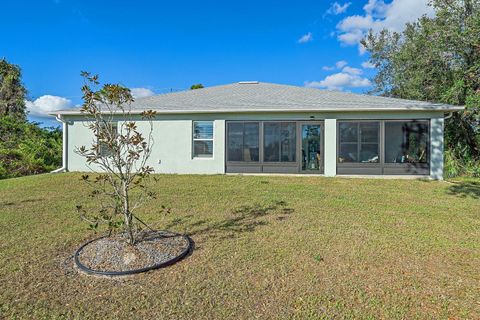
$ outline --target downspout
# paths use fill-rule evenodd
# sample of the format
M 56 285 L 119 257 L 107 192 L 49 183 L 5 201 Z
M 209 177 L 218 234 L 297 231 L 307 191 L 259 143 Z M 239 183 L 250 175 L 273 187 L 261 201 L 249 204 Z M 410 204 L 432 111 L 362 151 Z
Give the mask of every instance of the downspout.
M 68 142 L 67 140 L 68 135 L 68 131 L 67 133 L 68 127 L 67 122 L 63 119 L 61 115 L 57 115 L 56 118 L 57 121 L 61 122 L 63 127 L 62 132 L 62 167 L 57 169 L 53 171 L 50 172 L 53 173 L 57 173 L 66 172 L 67 170 L 67 158 L 68 154 L 67 151 L 67 147 Z
M 449 113 L 445 118 L 444 116 L 444 120 L 450 119 L 453 115 L 453 112 L 449 112 Z

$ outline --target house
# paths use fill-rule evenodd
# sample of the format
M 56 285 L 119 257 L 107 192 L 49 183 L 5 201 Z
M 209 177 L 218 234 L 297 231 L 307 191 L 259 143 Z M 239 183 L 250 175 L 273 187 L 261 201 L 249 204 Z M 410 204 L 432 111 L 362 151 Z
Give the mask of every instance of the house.
M 390 98 L 250 81 L 188 91 L 158 95 L 137 100 L 132 104 L 133 114 L 152 109 L 158 112 L 153 125 L 153 131 L 155 142 L 149 164 L 158 173 L 203 174 L 246 173 L 319 174 L 326 176 L 347 175 L 413 175 L 442 179 L 444 144 L 443 139 L 445 114 L 459 110 L 463 107 L 417 101 Z M 76 146 L 91 146 L 93 135 L 85 125 L 85 119 L 79 110 L 57 111 L 57 119 L 64 122 L 64 169 L 70 171 L 88 171 L 84 159 L 73 151 Z M 137 118 L 139 127 L 146 124 Z

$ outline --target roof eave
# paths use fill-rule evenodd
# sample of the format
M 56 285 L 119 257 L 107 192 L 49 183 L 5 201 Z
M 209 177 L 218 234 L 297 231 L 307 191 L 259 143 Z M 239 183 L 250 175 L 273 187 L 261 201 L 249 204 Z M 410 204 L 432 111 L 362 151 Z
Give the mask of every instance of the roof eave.
M 437 111 L 452 112 L 464 110 L 463 106 L 447 106 L 435 107 L 406 107 L 382 108 L 344 108 L 338 109 L 340 108 L 302 109 L 268 109 L 270 108 L 262 109 L 239 109 L 231 110 L 233 109 L 191 110 L 186 109 L 184 110 L 169 110 L 145 109 L 131 110 L 129 114 L 137 115 L 142 113 L 147 110 L 152 110 L 159 114 L 201 114 L 224 113 L 259 113 L 263 112 L 267 113 L 276 112 L 282 113 L 305 112 L 373 112 L 408 111 Z M 51 116 L 63 115 L 83 115 L 85 114 L 78 110 L 65 110 L 49 113 Z

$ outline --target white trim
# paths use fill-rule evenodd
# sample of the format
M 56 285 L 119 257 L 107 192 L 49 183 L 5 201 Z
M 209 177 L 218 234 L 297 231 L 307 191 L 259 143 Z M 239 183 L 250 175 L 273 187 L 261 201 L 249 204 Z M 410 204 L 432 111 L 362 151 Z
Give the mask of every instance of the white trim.
M 333 118 L 329 119 L 325 119 L 324 126 L 324 172 L 325 176 L 332 177 L 336 176 L 337 164 L 337 119 Z
M 214 159 L 215 141 L 215 121 L 213 120 L 192 120 L 191 123 L 192 123 L 191 128 L 192 129 L 191 134 L 191 157 L 194 161 L 199 159 L 204 160 L 210 160 Z M 212 124 L 212 137 L 211 139 L 201 138 L 194 138 L 194 123 L 196 122 L 211 122 Z M 210 156 L 199 157 L 194 155 L 194 142 L 196 141 L 211 141 L 212 143 L 212 155 Z
M 129 114 L 136 115 L 142 114 L 145 110 L 152 110 L 159 114 L 205 114 L 228 113 L 260 113 L 264 112 L 268 113 L 273 112 L 283 113 L 306 112 L 360 112 L 365 112 L 376 111 L 380 112 L 401 111 L 442 111 L 447 112 L 464 110 L 465 108 L 461 106 L 450 106 L 437 104 L 427 107 L 388 107 L 356 108 L 352 107 L 344 108 L 310 108 L 300 109 L 296 108 L 282 109 L 267 108 L 255 109 L 223 109 L 201 110 L 165 110 L 152 108 L 148 109 L 148 108 L 136 110 L 132 110 Z M 52 115 L 86 115 L 80 111 L 74 110 L 67 110 L 49 114 Z M 123 113 L 120 111 L 115 111 L 112 113 Z
M 68 150 L 67 146 L 68 140 L 68 123 L 63 119 L 61 114 L 56 115 L 56 120 L 62 123 L 62 167 L 55 170 L 51 171 L 51 173 L 58 173 L 65 172 L 69 169 L 67 169 L 68 163 Z
M 440 118 L 431 118 L 430 121 L 430 177 L 437 180 L 443 180 L 444 162 L 444 117 Z

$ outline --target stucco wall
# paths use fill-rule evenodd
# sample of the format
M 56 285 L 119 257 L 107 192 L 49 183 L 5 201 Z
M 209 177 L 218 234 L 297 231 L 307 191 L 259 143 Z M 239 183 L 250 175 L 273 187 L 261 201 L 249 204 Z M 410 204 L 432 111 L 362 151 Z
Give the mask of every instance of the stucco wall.
M 444 119 L 443 114 L 441 117 L 437 116 L 432 118 L 430 124 L 431 147 L 430 150 L 430 174 L 431 178 L 439 180 L 443 180 L 444 160 Z
M 325 153 L 324 164 L 325 162 L 324 172 L 325 176 L 329 176 L 332 177 L 336 175 L 337 155 L 337 123 L 335 118 L 327 118 L 325 120 L 324 133 L 325 137 L 324 143 L 325 149 Z
M 154 140 L 154 147 L 148 165 L 152 166 L 157 173 L 178 173 L 209 174 L 224 173 L 224 162 L 225 120 L 214 120 L 214 137 L 213 158 L 192 158 L 192 120 L 165 120 L 163 121 L 157 121 L 153 123 Z M 149 128 L 149 124 L 145 122 L 138 122 L 139 128 L 146 132 Z
M 149 164 L 159 173 L 223 174 L 225 170 L 225 120 L 325 120 L 325 175 L 333 177 L 336 173 L 336 120 L 345 119 L 380 119 L 431 119 L 431 178 L 442 179 L 443 173 L 443 112 L 406 111 L 404 112 L 382 112 L 312 113 L 265 113 L 217 114 L 213 115 L 205 114 L 159 115 L 154 122 L 154 135 L 155 143 Z M 92 136 L 81 117 L 77 116 L 64 117 L 68 122 L 68 151 L 67 170 L 72 171 L 90 171 L 83 158 L 74 153 L 74 148 L 83 145 L 90 146 L 92 142 Z M 192 124 L 193 120 L 209 120 L 214 121 L 214 158 L 192 158 Z M 147 130 L 149 124 L 136 117 L 139 128 Z
M 177 173 L 210 174 L 224 173 L 224 162 L 225 121 L 217 119 L 208 119 L 214 121 L 214 153 L 212 158 L 192 158 L 192 120 L 168 119 L 163 119 L 158 121 L 153 121 L 153 132 L 154 144 L 152 149 L 152 153 L 147 164 L 155 169 L 155 173 Z M 90 168 L 86 166 L 85 159 L 74 152 L 74 148 L 82 146 L 91 147 L 93 140 L 92 135 L 87 126 L 85 121 L 78 120 L 76 121 L 69 121 L 68 128 L 68 162 L 67 169 L 70 171 L 87 171 L 96 170 L 96 167 Z M 150 127 L 149 123 L 145 121 L 137 120 L 137 125 L 140 131 L 148 134 Z

